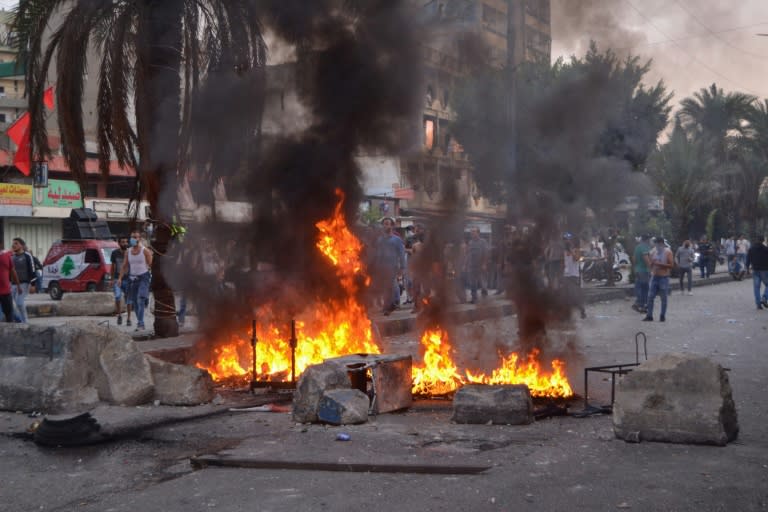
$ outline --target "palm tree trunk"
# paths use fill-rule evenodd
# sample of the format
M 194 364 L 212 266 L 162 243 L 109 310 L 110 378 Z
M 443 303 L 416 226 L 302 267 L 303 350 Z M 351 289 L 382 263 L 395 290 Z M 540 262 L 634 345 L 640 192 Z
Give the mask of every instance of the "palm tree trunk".
M 155 225 L 155 237 L 153 244 L 155 255 L 152 267 L 152 290 L 155 300 L 155 317 L 154 330 L 157 337 L 177 336 L 178 332 L 174 295 L 165 278 L 165 268 L 169 263 L 164 258 L 171 240 L 170 225 L 176 201 L 176 179 L 179 148 L 180 112 L 181 99 L 180 82 L 182 35 L 183 0 L 143 0 L 138 28 L 136 88 L 137 131 L 139 142 L 139 162 L 141 194 L 148 200 Z

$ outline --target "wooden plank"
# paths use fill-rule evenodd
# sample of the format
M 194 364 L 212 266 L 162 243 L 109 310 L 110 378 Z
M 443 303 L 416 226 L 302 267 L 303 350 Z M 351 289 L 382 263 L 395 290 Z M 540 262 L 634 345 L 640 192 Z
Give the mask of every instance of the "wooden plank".
M 308 461 L 291 461 L 247 458 L 225 457 L 213 455 L 205 455 L 191 458 L 191 464 L 196 469 L 201 469 L 207 467 L 229 467 L 255 469 L 328 471 L 347 472 L 396 473 L 443 474 L 478 474 L 492 468 L 489 466 L 451 465 L 423 464 L 357 463 L 347 463 Z

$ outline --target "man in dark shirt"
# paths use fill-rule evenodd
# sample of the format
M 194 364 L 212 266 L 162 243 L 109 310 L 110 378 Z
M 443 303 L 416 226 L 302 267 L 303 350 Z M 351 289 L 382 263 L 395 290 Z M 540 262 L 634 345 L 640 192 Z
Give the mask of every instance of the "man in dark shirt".
M 119 237 L 118 242 L 120 248 L 113 251 L 110 257 L 111 267 L 111 274 L 113 286 L 115 305 L 115 313 L 117 317 L 117 324 L 122 325 L 121 304 L 121 300 L 127 289 L 127 281 L 118 284 L 118 280 L 128 246 L 128 241 L 126 237 Z M 131 309 L 128 305 L 127 312 L 128 325 L 130 325 L 130 319 Z
M 747 253 L 746 266 L 747 269 L 752 268 L 754 297 L 757 309 L 761 310 L 768 307 L 768 247 L 765 246 L 762 239 L 757 236 Z M 761 293 L 761 283 L 765 286 L 765 290 Z
M 477 304 L 477 290 L 483 286 L 482 282 L 483 274 L 487 271 L 488 253 L 488 243 L 480 237 L 479 228 L 471 228 L 470 235 L 470 239 L 467 244 L 466 255 L 466 269 L 472 304 Z
M 16 307 L 19 321 L 26 324 L 28 319 L 26 311 L 25 300 L 32 282 L 35 278 L 34 265 L 31 257 L 25 250 L 25 243 L 23 239 L 19 238 L 14 238 L 12 244 L 12 255 L 14 266 L 20 286 L 13 290 L 13 297 Z
M 399 303 L 400 293 L 397 277 L 402 276 L 405 268 L 405 250 L 403 240 L 394 233 L 394 219 L 387 217 L 382 220 L 383 233 L 377 242 L 376 261 L 378 285 L 382 293 L 384 315 L 388 315 L 397 308 Z
M 699 255 L 700 253 L 699 262 L 701 278 L 710 278 L 710 263 L 714 255 L 714 249 L 706 236 L 703 236 L 698 245 Z

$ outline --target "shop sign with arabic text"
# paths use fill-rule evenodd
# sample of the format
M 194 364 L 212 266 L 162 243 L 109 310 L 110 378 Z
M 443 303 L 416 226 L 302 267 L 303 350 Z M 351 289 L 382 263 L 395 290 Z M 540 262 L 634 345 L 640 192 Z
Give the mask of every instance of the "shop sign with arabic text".
M 36 189 L 34 195 L 34 206 L 56 207 L 63 208 L 83 208 L 83 203 L 82 196 L 79 185 L 74 181 L 50 179 L 47 188 Z

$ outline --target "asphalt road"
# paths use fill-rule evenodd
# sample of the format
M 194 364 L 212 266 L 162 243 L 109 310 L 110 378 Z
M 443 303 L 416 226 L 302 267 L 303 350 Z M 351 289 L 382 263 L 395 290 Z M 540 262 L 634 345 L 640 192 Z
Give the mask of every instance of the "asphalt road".
M 589 305 L 587 319 L 549 331 L 568 357 L 568 374 L 577 392 L 583 393 L 582 367 L 635 360 L 634 336 L 639 330 L 647 333 L 649 357 L 669 352 L 684 352 L 707 356 L 728 368 L 740 422 L 739 439 L 725 447 L 649 443 L 629 444 L 614 438 L 610 416 L 556 417 L 526 426 L 455 425 L 450 422 L 450 406 L 432 403 L 420 405 L 404 413 L 379 415 L 364 425 L 344 427 L 293 424 L 288 414 L 238 412 L 148 430 L 135 439 L 76 449 L 45 449 L 11 435 L 0 435 L 0 508 L 3 512 L 50 511 L 292 511 L 426 511 L 513 510 L 756 511 L 768 509 L 768 373 L 768 311 L 755 311 L 749 281 L 696 288 L 693 296 L 672 295 L 666 323 L 644 323 L 626 299 Z M 428 475 L 219 468 L 191 469 L 191 456 L 218 453 L 294 461 L 378 462 L 487 465 L 491 469 L 479 475 Z M 462 359 L 490 365 L 497 350 L 514 349 L 515 318 L 508 317 L 465 325 L 456 332 Z M 22 414 L 0 413 L 0 431 L 7 434 L 18 432 L 35 419 Z M 415 333 L 386 340 L 390 352 L 418 352 Z M 611 390 L 607 381 L 590 382 L 590 401 L 605 403 Z M 334 441 L 341 431 L 351 434 L 350 442 Z M 573 403 L 570 410 L 579 411 L 581 403 Z

